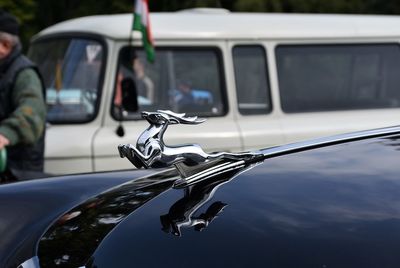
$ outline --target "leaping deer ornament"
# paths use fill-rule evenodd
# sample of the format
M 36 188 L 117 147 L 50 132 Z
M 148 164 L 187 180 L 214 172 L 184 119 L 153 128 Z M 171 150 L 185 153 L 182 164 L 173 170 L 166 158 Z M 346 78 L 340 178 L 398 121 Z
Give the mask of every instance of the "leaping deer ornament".
M 192 117 L 186 117 L 184 113 L 180 114 L 165 110 L 159 110 L 156 112 L 142 112 L 142 117 L 148 121 L 150 125 L 139 137 L 137 141 L 136 147 L 131 144 L 120 144 L 118 148 L 121 158 L 126 157 L 132 164 L 138 168 L 154 168 L 167 167 L 174 165 L 179 169 L 178 165 L 183 164 L 187 166 L 195 166 L 199 164 L 218 159 L 223 159 L 238 160 L 249 159 L 255 157 L 255 153 L 247 153 L 237 154 L 221 152 L 208 154 L 204 152 L 200 146 L 196 144 L 177 146 L 166 146 L 163 140 L 163 136 L 168 126 L 175 124 L 199 124 L 205 121 L 205 119 L 200 119 L 196 116 Z

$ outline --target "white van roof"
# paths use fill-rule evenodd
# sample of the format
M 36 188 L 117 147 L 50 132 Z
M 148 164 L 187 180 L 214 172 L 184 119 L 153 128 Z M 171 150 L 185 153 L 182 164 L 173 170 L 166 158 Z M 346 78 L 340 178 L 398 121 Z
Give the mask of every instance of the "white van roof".
M 229 38 L 238 39 L 256 39 L 269 38 L 290 39 L 307 38 L 386 37 L 400 36 L 400 16 L 372 15 L 296 14 L 262 13 L 232 13 L 228 11 L 219 9 L 192 9 L 184 12 L 150 13 L 150 19 L 154 39 L 225 39 Z M 96 33 L 114 39 L 128 39 L 133 17 L 132 14 L 120 14 L 118 15 L 103 15 L 83 17 L 69 20 L 54 25 L 40 32 L 35 38 L 48 34 L 74 32 Z M 141 37 L 135 31 L 134 38 Z

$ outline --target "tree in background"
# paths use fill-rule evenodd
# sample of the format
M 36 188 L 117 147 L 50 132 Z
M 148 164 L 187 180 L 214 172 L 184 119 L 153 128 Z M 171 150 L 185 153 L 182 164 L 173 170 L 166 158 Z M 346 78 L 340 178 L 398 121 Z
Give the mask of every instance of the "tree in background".
M 396 0 L 326 0 L 149 0 L 149 7 L 151 12 L 172 11 L 183 9 L 199 7 L 211 7 L 224 8 L 236 12 L 286 12 L 309 13 L 375 14 L 400 14 L 400 1 Z M 21 39 L 26 48 L 29 40 L 33 35 L 42 29 L 59 22 L 72 18 L 91 15 L 125 13 L 131 13 L 133 9 L 133 0 L 59 0 L 55 1 L 43 0 L 0 0 L 0 7 L 12 13 L 17 16 L 21 24 Z
M 29 38 L 37 32 L 37 29 L 34 27 L 30 27 L 30 25 L 35 25 L 36 21 L 36 16 L 35 12 L 37 7 L 37 3 L 33 0 L 16 1 L 14 0 L 0 0 L 0 8 L 1 8 L 11 13 L 16 16 L 20 24 L 20 37 L 25 49 L 26 49 Z

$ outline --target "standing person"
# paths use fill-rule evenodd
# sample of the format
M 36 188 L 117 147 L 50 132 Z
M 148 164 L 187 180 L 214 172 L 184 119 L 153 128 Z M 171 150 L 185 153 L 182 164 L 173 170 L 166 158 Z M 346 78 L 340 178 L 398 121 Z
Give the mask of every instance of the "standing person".
M 144 64 L 142 63 L 140 59 L 135 57 L 133 61 L 133 67 L 135 78 L 136 87 L 138 92 L 138 95 L 146 97 L 150 102 L 151 103 L 155 102 L 154 101 L 154 84 L 152 80 L 146 75 L 145 70 Z
M 36 174 L 43 171 L 45 119 L 46 117 L 46 107 L 44 98 L 45 92 L 45 88 L 37 68 L 34 64 L 21 53 L 21 46 L 18 35 L 19 27 L 18 23 L 15 17 L 7 12 L 0 10 L 0 150 L 6 147 L 7 151 L 7 172 L 21 179 L 28 174 Z

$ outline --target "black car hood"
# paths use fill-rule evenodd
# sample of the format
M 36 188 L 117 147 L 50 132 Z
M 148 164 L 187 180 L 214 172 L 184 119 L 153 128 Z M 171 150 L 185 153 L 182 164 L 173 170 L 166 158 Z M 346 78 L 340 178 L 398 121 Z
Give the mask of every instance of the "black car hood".
M 141 266 L 150 267 L 170 266 L 185 267 L 220 266 L 241 267 L 245 266 L 280 267 L 397 267 L 400 260 L 397 250 L 400 246 L 400 181 L 399 177 L 400 149 L 400 136 L 393 135 L 385 137 L 355 141 L 274 158 L 245 167 L 245 172 L 233 171 L 183 189 L 173 189 L 172 186 L 178 175 L 173 171 L 166 171 L 131 181 L 120 176 L 115 184 L 105 184 L 90 195 L 85 194 L 71 206 L 72 201 L 60 209 L 60 204 L 49 204 L 50 220 L 42 220 L 39 224 L 49 224 L 47 230 L 38 243 L 38 255 L 41 267 L 124 267 Z M 48 204 L 45 195 L 40 202 Z M 132 177 L 132 173 L 124 173 L 125 177 Z M 50 186 L 43 194 L 49 195 Z M 104 176 L 113 176 L 107 172 Z
M 79 204 L 90 198 L 98 195 L 102 192 L 126 182 L 150 173 L 150 171 L 144 170 L 138 171 L 126 171 L 110 173 L 102 173 L 65 176 L 14 183 L 0 186 L 0 267 L 16 267 L 24 261 L 36 254 L 37 242 L 50 225 L 61 216 L 68 211 Z

